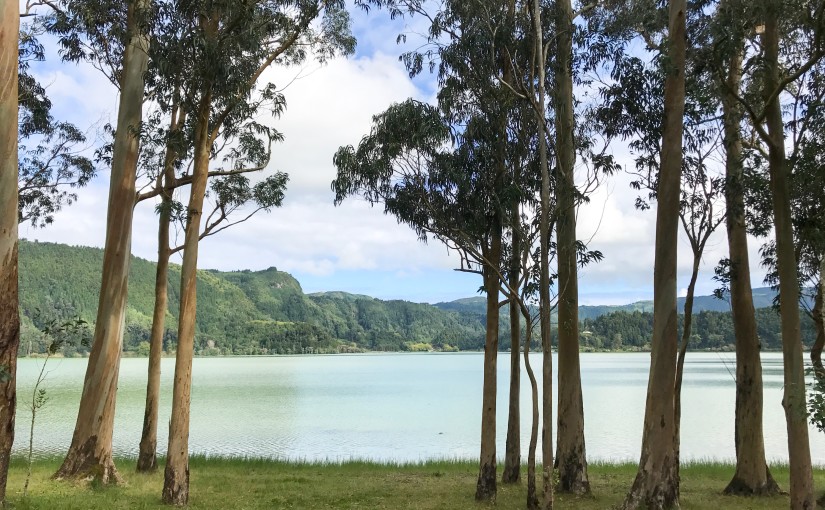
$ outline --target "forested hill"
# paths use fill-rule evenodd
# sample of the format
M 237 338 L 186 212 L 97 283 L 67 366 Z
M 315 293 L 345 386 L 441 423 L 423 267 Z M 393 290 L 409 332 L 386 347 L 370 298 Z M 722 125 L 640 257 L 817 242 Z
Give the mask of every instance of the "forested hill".
M 397 301 L 383 301 L 367 296 L 340 292 L 304 293 L 298 281 L 288 274 L 273 267 L 262 271 L 199 271 L 196 351 L 200 354 L 281 354 L 311 352 L 342 352 L 368 350 L 481 350 L 484 345 L 484 297 L 475 297 L 434 305 Z M 23 326 L 21 350 L 43 353 L 45 341 L 36 328 L 51 319 L 81 318 L 94 324 L 98 301 L 102 249 L 22 241 L 20 247 L 20 295 Z M 582 349 L 646 349 L 652 329 L 651 302 L 639 302 L 622 306 L 581 306 Z M 132 257 L 124 350 L 143 354 L 147 353 L 154 299 L 155 263 Z M 732 349 L 733 335 L 730 313 L 712 310 L 727 307 L 727 303 L 707 296 L 697 298 L 693 347 L 708 349 Z M 172 264 L 169 275 L 170 296 L 164 344 L 166 351 L 175 349 L 180 275 L 180 267 Z M 760 334 L 765 348 L 779 348 L 779 316 L 772 310 L 764 308 L 759 312 Z M 507 310 L 504 306 L 500 326 L 500 348 L 505 349 L 510 345 Z M 754 289 L 757 306 L 769 306 L 774 294 L 770 289 Z M 807 342 L 813 338 L 812 325 L 807 317 L 803 322 L 803 337 Z M 67 355 L 82 347 L 67 346 Z
M 447 312 L 431 305 L 399 301 L 381 301 L 370 297 L 336 292 L 305 295 L 298 281 L 288 274 L 272 267 L 266 270 L 226 272 L 211 270 L 199 270 L 196 351 L 201 354 L 268 354 L 314 352 L 336 352 L 352 350 L 480 349 L 484 342 L 484 317 L 474 312 Z M 43 342 L 35 327 L 50 319 L 82 318 L 91 324 L 95 321 L 102 263 L 102 249 L 57 244 L 20 241 L 20 297 L 23 320 L 23 338 L 21 349 L 42 352 Z M 154 299 L 155 263 L 132 257 L 124 348 L 128 351 L 147 351 Z M 170 296 L 164 347 L 173 349 L 176 342 L 176 319 L 178 311 L 180 267 L 172 264 L 169 274 Z
M 622 305 L 580 305 L 579 310 L 580 320 L 591 319 L 615 312 L 653 312 L 653 300 L 645 300 Z M 440 309 L 463 312 L 485 313 L 486 299 L 482 297 L 470 297 L 448 302 L 441 302 L 434 305 Z M 730 308 L 729 302 L 710 296 L 695 296 L 693 308 L 696 313 L 704 311 L 727 312 Z M 764 308 L 771 307 L 777 292 L 768 287 L 752 289 L 755 308 Z M 678 308 L 683 311 L 685 298 L 681 296 L 678 300 Z

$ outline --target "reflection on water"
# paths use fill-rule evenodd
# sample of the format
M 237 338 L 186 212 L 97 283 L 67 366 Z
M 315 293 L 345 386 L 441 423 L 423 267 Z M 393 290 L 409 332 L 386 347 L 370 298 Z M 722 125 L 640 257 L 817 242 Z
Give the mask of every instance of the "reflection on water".
M 478 452 L 483 356 L 479 353 L 449 354 L 384 354 L 315 356 L 201 358 L 194 360 L 190 451 L 211 455 L 258 456 L 313 460 L 342 460 L 358 458 L 388 461 L 415 461 L 433 458 L 474 458 Z M 638 459 L 649 364 L 649 353 L 587 353 L 581 359 L 586 425 L 587 454 L 590 459 L 634 460 Z M 735 394 L 733 353 L 692 353 L 687 356 L 683 389 L 682 459 L 734 459 L 733 420 Z M 39 411 L 35 431 L 35 449 L 38 454 L 64 454 L 72 435 L 86 364 L 86 359 L 50 359 L 45 387 L 50 401 Z M 147 359 L 124 359 L 121 364 L 114 441 L 116 455 L 136 456 L 143 416 Z M 768 457 L 777 461 L 788 457 L 782 401 L 782 365 L 779 353 L 763 354 L 765 393 L 765 438 Z M 21 359 L 19 363 L 18 415 L 15 450 L 21 454 L 27 444 L 31 390 L 41 360 Z M 158 446 L 165 451 L 171 404 L 173 359 L 163 359 Z M 498 452 L 503 455 L 506 423 L 509 362 L 499 361 Z M 529 438 L 529 383 L 525 375 L 522 379 L 522 445 L 525 456 Z M 811 428 L 812 453 L 815 463 L 825 463 L 825 436 Z M 538 378 L 541 374 L 539 354 L 531 357 Z

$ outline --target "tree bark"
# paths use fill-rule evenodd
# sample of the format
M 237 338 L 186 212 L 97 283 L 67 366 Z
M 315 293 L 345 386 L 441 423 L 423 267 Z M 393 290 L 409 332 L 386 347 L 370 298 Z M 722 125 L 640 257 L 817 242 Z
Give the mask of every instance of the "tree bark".
M 645 508 L 655 510 L 679 507 L 679 485 L 678 456 L 675 450 L 675 383 L 678 342 L 677 315 L 677 243 L 678 239 L 682 156 L 683 119 L 685 102 L 686 0 L 669 0 L 669 17 L 668 68 L 665 81 L 663 132 L 660 173 L 657 194 L 657 211 L 655 248 L 653 334 L 651 346 L 651 360 L 639 468 L 632 487 L 621 508 L 628 509 Z
M 168 267 L 170 258 L 169 241 L 171 195 L 165 192 L 162 196 L 161 208 L 159 216 L 158 251 L 158 259 L 156 268 L 155 299 L 150 344 L 145 412 L 136 470 L 140 472 L 153 472 L 157 467 L 156 455 L 157 445 L 157 425 L 160 390 L 160 366 L 163 347 L 163 336 L 165 328 L 165 317 L 168 305 Z
M 482 416 L 481 431 L 480 464 L 475 499 L 479 501 L 494 501 L 496 496 L 496 416 L 497 364 L 499 309 L 499 294 L 500 282 L 495 270 L 490 267 L 484 267 L 484 284 L 487 295 L 486 310 L 487 314 L 483 377 Z M 492 267 L 500 267 L 501 259 L 502 227 L 500 218 L 497 214 L 493 221 L 490 244 L 484 255 Z
M 530 347 L 532 339 L 532 326 L 531 319 L 528 308 L 522 304 L 520 309 L 524 316 L 527 327 L 525 336 L 524 357 L 525 368 L 531 385 L 531 432 L 528 450 L 527 475 L 528 484 L 527 497 L 527 506 L 528 510 L 535 510 L 539 508 L 539 502 L 537 494 L 536 473 L 536 452 L 538 437 L 539 411 L 538 400 L 538 387 L 536 378 L 529 359 Z
M 509 302 L 510 329 L 511 337 L 510 364 L 510 376 L 508 422 L 505 451 L 505 458 L 502 479 L 502 483 L 517 483 L 520 479 L 520 355 L 520 320 L 521 312 L 517 296 L 513 296 Z M 512 240 L 512 254 L 509 281 L 511 292 L 515 292 L 519 287 L 519 278 L 521 274 L 521 266 L 520 257 L 521 249 L 518 231 L 518 210 L 514 209 L 513 215 Z
M 120 480 L 112 458 L 112 437 L 118 374 L 122 345 L 125 316 L 131 245 L 131 235 L 139 141 L 138 131 L 142 116 L 144 77 L 148 60 L 148 36 L 138 31 L 140 13 L 148 7 L 148 0 L 139 0 L 130 3 L 127 22 L 130 38 L 125 54 L 110 186 L 101 288 L 93 344 L 87 367 L 77 420 L 71 444 L 65 459 L 55 478 L 92 476 L 104 483 L 116 482 Z
M 192 372 L 197 296 L 197 265 L 200 229 L 208 176 L 211 146 L 209 123 L 211 107 L 211 93 L 207 90 L 203 95 L 199 106 L 195 140 L 194 168 L 188 210 L 181 270 L 180 305 L 173 397 L 162 498 L 164 503 L 181 506 L 188 504 L 189 492 L 189 454 L 188 449 Z
M 812 469 L 808 434 L 805 383 L 798 300 L 799 296 L 799 283 L 797 277 L 797 265 L 794 248 L 791 205 L 788 179 L 789 171 L 786 159 L 784 129 L 781 106 L 778 98 L 773 98 L 766 106 L 766 123 L 768 132 L 770 188 L 772 197 L 779 283 L 780 312 L 783 348 L 784 384 L 783 406 L 785 410 L 788 436 L 788 449 L 790 469 L 790 487 L 791 509 L 813 509 L 815 504 L 813 492 Z M 779 84 L 779 32 L 777 15 L 781 10 L 781 2 L 776 0 L 769 3 L 762 40 L 765 57 L 764 92 L 766 96 L 771 95 Z
M 572 69 L 573 10 L 570 0 L 560 0 L 556 5 L 557 48 L 556 85 L 556 142 L 558 173 L 557 197 L 558 217 L 557 231 L 558 249 L 558 285 L 559 289 L 558 312 L 558 379 L 559 388 L 557 444 L 555 462 L 559 472 L 559 491 L 586 495 L 590 490 L 587 469 L 584 430 L 584 419 L 579 354 L 577 254 L 576 245 L 576 221 L 574 167 L 575 163 L 574 130 L 575 126 Z
M 18 120 L 18 65 L 19 3 L 8 0 L 1 0 L 0 5 L 0 313 L 0 506 L 5 506 L 7 481 L 11 449 L 13 445 L 16 403 L 16 364 L 20 333 L 18 274 L 18 188 L 17 184 L 18 168 L 17 146 Z
M 174 172 L 174 165 L 178 155 L 171 142 L 167 142 L 163 173 L 163 185 L 159 215 L 158 244 L 158 257 L 156 269 L 155 298 L 150 344 L 145 411 L 136 470 L 140 472 L 154 472 L 157 467 L 156 453 L 157 449 L 157 427 L 160 392 L 160 366 L 163 348 L 163 338 L 165 330 L 165 321 L 168 304 L 168 269 L 170 257 L 170 228 L 172 197 L 175 177 Z M 181 113 L 180 123 L 176 114 L 178 110 L 173 106 L 170 135 L 179 130 L 185 116 Z
M 533 0 L 533 27 L 535 43 L 535 67 L 538 78 L 537 103 L 535 111 L 538 134 L 539 159 L 541 175 L 539 240 L 540 244 L 539 268 L 540 272 L 539 293 L 539 319 L 542 350 L 542 470 L 543 492 L 541 508 L 545 510 L 552 510 L 554 505 L 553 458 L 553 449 L 552 432 L 553 428 L 552 383 L 552 356 L 550 311 L 551 307 L 549 284 L 549 246 L 551 229 L 550 182 L 550 176 L 547 153 L 547 137 L 545 119 L 546 102 L 545 73 L 546 57 L 544 47 L 540 0 Z
M 766 461 L 763 427 L 763 389 L 760 350 L 750 277 L 744 198 L 742 141 L 740 131 L 742 116 L 741 108 L 735 96 L 740 92 L 743 48 L 741 44 L 731 57 L 722 100 L 724 132 L 723 141 L 726 153 L 726 222 L 728 238 L 730 269 L 730 297 L 736 349 L 736 380 L 735 435 L 736 467 L 734 476 L 723 492 L 734 495 L 768 495 L 778 493 L 779 489 L 771 474 Z

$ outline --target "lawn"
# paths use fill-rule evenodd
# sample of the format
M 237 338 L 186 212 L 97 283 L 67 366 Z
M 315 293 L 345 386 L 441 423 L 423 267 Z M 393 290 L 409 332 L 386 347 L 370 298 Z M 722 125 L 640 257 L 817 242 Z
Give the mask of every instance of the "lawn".
M 352 462 L 340 464 L 302 463 L 261 460 L 193 458 L 190 465 L 191 479 L 190 509 L 412 509 L 475 509 L 487 506 L 473 501 L 478 466 L 471 462 L 453 461 L 398 465 Z M 134 460 L 122 459 L 117 463 L 126 484 L 102 488 L 86 482 L 51 481 L 50 477 L 58 467 L 60 459 L 43 459 L 35 462 L 28 497 L 21 496 L 27 468 L 24 461 L 17 459 L 13 462 L 8 485 L 8 500 L 18 509 L 60 509 L 95 510 L 168 508 L 161 504 L 162 470 L 148 476 L 134 473 Z M 734 472 L 731 465 L 698 463 L 682 466 L 681 503 L 683 509 L 776 509 L 789 507 L 788 497 L 783 495 L 769 498 L 726 497 L 720 493 Z M 557 494 L 556 507 L 563 509 L 606 509 L 620 503 L 634 477 L 636 468 L 630 464 L 593 464 L 589 467 L 593 496 L 584 499 Z M 495 509 L 525 509 L 526 482 L 517 485 L 499 486 Z M 786 466 L 777 466 L 771 469 L 781 487 L 788 488 L 788 471 Z M 825 470 L 817 470 L 814 475 L 817 488 L 825 486 Z

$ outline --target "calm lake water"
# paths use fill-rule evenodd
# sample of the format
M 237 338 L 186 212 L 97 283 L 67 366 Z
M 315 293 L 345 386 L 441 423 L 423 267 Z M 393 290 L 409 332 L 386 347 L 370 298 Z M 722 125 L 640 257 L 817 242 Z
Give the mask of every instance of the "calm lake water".
M 195 358 L 190 451 L 206 455 L 271 457 L 300 460 L 331 460 L 368 459 L 384 461 L 415 461 L 437 458 L 477 458 L 479 443 L 483 355 L 479 353 L 446 354 L 376 354 L 312 356 Z M 588 458 L 636 461 L 639 455 L 649 362 L 648 353 L 588 353 L 581 356 Z M 692 353 L 687 356 L 683 393 L 682 458 L 734 460 L 734 356 L 729 353 Z M 36 454 L 64 454 L 71 440 L 87 359 L 51 359 L 45 386 L 50 401 L 38 413 L 35 432 Z M 136 456 L 142 425 L 147 359 L 127 358 L 121 364 L 114 441 L 116 456 Z M 782 388 L 781 355 L 773 353 L 763 355 L 765 390 L 765 439 L 768 458 L 777 461 L 787 459 L 787 441 L 781 399 Z M 16 452 L 21 454 L 28 446 L 31 390 L 42 360 L 20 358 Z M 499 353 L 498 454 L 503 456 L 506 431 L 509 353 Z M 163 359 L 159 446 L 165 451 L 171 405 L 173 359 Z M 522 376 L 522 451 L 526 454 L 529 438 L 529 386 L 526 374 Z M 825 435 L 811 428 L 811 446 L 814 463 L 825 464 Z M 540 379 L 540 355 L 530 357 Z

